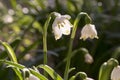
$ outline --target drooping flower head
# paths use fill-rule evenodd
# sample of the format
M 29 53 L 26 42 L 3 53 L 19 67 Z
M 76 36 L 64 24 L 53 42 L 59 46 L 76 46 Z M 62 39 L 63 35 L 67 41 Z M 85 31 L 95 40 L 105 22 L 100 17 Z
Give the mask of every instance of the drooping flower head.
M 98 40 L 97 32 L 95 28 L 95 25 L 91 24 L 86 24 L 83 28 L 81 32 L 81 36 L 80 39 L 86 40 L 87 38 L 94 39 L 92 38 L 97 38 Z
M 111 80 L 120 80 L 120 66 L 115 67 L 112 71 L 111 76 Z
M 88 53 L 86 53 L 84 57 L 85 58 L 85 62 L 89 64 L 93 63 L 93 57 Z
M 67 35 L 69 35 L 71 30 L 71 26 L 72 28 L 73 26 L 69 21 L 70 18 L 72 18 L 68 15 L 62 15 L 58 13 L 54 14 L 56 15 L 56 17 L 52 25 L 53 32 L 55 36 L 56 41 L 57 40 L 61 38 L 62 36 L 62 34 Z

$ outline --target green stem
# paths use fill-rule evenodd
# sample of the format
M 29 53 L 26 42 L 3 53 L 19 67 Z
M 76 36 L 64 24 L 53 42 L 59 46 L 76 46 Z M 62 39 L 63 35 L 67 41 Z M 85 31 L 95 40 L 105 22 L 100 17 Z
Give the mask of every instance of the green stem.
M 43 62 L 45 66 L 47 63 L 47 31 L 49 23 L 51 19 L 51 17 L 50 15 L 45 23 L 43 31 L 43 57 L 44 55 Z M 44 74 L 47 78 L 47 75 L 45 71 L 44 70 Z
M 44 59 L 44 64 L 47 64 L 47 31 L 49 23 L 51 19 L 51 15 L 50 18 L 49 16 L 44 26 L 43 37 L 43 47 Z
M 68 80 L 68 73 L 70 65 L 71 57 L 72 47 L 73 43 L 73 39 L 71 37 L 69 44 L 70 42 L 68 53 L 67 58 L 67 62 L 65 71 L 64 76 L 64 80 Z
M 73 29 L 72 30 L 72 34 L 71 35 L 69 45 L 70 43 L 67 56 L 67 62 L 64 75 L 64 80 L 68 80 L 68 76 L 69 72 L 68 74 L 70 66 L 70 65 L 72 54 L 73 41 L 75 37 L 76 32 L 78 24 L 81 18 L 81 17 L 85 15 L 85 19 L 87 20 L 85 20 L 87 24 L 89 22 L 90 24 L 91 20 L 87 13 L 82 12 L 80 13 L 79 13 L 74 22 Z
M 43 55 L 44 57 L 43 62 L 45 66 L 47 63 L 47 31 L 51 18 L 51 16 L 56 12 L 52 12 L 48 17 L 45 23 L 43 30 Z M 46 75 L 45 71 L 44 74 L 45 75 Z

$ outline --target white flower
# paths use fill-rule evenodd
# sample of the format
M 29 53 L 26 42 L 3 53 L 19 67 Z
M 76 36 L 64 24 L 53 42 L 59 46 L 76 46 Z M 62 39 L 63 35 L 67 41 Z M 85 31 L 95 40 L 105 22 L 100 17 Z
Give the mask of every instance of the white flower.
M 58 13 L 54 14 L 56 15 L 56 17 L 54 21 L 52 26 L 53 32 L 55 36 L 55 38 L 56 40 L 61 38 L 62 36 L 62 34 L 67 35 L 69 35 L 71 30 L 71 26 L 72 28 L 73 26 L 69 21 L 70 18 L 72 18 L 68 15 L 62 15 Z
M 93 80 L 95 79 L 89 78 L 84 79 L 87 80 Z
M 29 9 L 27 7 L 23 7 L 25 8 L 22 8 L 22 10 L 24 14 L 28 14 L 29 13 Z
M 29 73 L 29 70 L 26 68 L 23 69 L 24 72 L 27 72 L 31 75 L 28 75 L 30 76 L 25 79 L 27 80 L 40 80 L 40 79 L 32 74 Z
M 10 15 L 5 15 L 3 18 L 4 23 L 12 23 L 13 21 L 13 17 Z
M 85 58 L 85 62 L 90 64 L 93 63 L 93 59 L 91 55 L 88 53 L 86 53 L 84 57 Z
M 114 68 L 111 74 L 111 80 L 120 80 L 120 66 L 118 66 Z
M 83 28 L 81 32 L 81 36 L 80 39 L 86 40 L 88 38 L 92 38 L 90 39 L 97 38 L 98 38 L 96 28 L 95 30 L 95 25 L 90 24 L 86 24 Z
M 35 76 L 31 74 L 30 75 L 30 76 L 28 80 L 41 80 Z
M 16 12 L 12 9 L 9 9 L 8 12 L 9 15 L 14 15 L 15 13 Z

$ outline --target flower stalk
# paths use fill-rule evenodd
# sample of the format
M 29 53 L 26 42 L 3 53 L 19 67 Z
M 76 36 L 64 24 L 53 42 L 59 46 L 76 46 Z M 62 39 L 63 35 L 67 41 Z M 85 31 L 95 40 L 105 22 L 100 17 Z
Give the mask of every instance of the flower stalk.
M 43 47 L 44 59 L 44 64 L 47 64 L 47 31 L 49 23 L 51 19 L 51 15 L 50 14 L 46 22 L 45 23 L 43 31 Z
M 53 14 L 54 16 L 55 12 L 53 12 L 50 14 L 49 15 L 44 25 L 43 32 L 43 56 L 44 56 L 43 60 L 43 64 L 46 65 L 47 63 L 47 30 L 52 16 Z M 45 75 L 46 75 L 45 71 L 44 74 Z
M 87 13 L 83 12 L 82 12 L 78 14 L 74 22 L 74 25 L 73 26 L 71 35 L 69 45 L 70 43 L 67 56 L 67 62 L 64 75 L 64 80 L 68 80 L 68 74 L 70 73 L 68 73 L 70 66 L 70 65 L 72 54 L 73 41 L 75 37 L 76 32 L 78 24 L 82 16 L 85 16 L 85 19 L 86 23 L 91 23 L 91 19 L 88 15 Z
M 47 63 L 47 31 L 50 21 L 52 17 L 52 15 L 56 16 L 55 21 L 54 21 L 52 26 L 54 35 L 55 35 L 55 38 L 56 40 L 61 38 L 62 34 L 67 35 L 71 34 L 70 33 L 71 28 L 72 26 L 68 20 L 70 19 L 70 16 L 68 15 L 62 15 L 56 12 L 52 12 L 48 17 L 44 25 L 43 32 L 43 48 L 44 58 L 43 62 L 45 66 Z M 44 71 L 44 75 L 47 76 L 45 72 Z M 64 22 L 64 26 L 63 24 Z M 59 30 L 58 28 L 59 26 Z

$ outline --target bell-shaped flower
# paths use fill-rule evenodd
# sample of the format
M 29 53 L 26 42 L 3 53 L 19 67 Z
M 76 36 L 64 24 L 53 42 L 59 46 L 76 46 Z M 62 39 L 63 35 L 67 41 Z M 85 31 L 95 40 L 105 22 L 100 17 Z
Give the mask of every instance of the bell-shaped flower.
M 120 66 L 115 67 L 112 71 L 111 76 L 111 80 L 120 80 Z
M 98 40 L 97 32 L 95 28 L 95 25 L 91 24 L 86 24 L 83 28 L 81 32 L 81 36 L 80 39 L 86 40 L 87 38 L 94 39 L 92 38 L 97 38 Z
M 74 26 L 69 22 L 69 19 L 72 18 L 68 15 L 62 15 L 58 13 L 56 13 L 56 17 L 52 25 L 53 32 L 56 40 L 60 39 L 62 36 L 62 34 L 67 35 L 69 35 L 72 27 Z
M 84 56 L 85 60 L 85 62 L 89 64 L 93 63 L 93 57 L 88 53 L 87 52 Z

